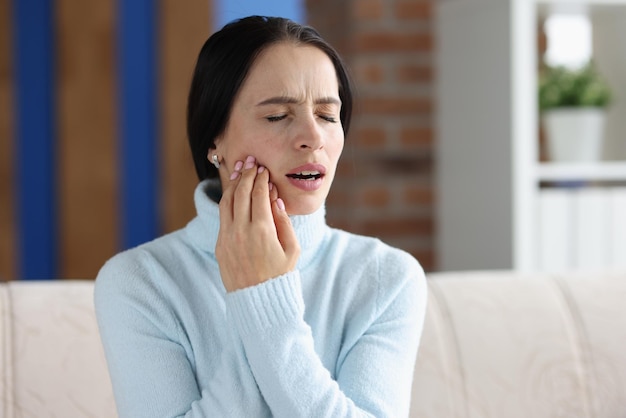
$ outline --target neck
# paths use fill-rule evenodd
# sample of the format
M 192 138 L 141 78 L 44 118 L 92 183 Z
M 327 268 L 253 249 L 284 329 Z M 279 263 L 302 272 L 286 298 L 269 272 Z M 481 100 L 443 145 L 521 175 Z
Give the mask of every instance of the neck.
M 194 196 L 197 213 L 197 217 L 188 225 L 187 229 L 194 243 L 204 251 L 214 253 L 220 227 L 219 218 L 219 206 L 217 202 L 221 196 L 221 189 L 218 179 L 202 181 L 197 187 Z M 325 222 L 325 208 L 323 204 L 317 211 L 307 215 L 289 215 L 301 248 L 301 255 L 298 264 L 298 268 L 304 268 L 313 258 L 328 231 L 328 227 Z

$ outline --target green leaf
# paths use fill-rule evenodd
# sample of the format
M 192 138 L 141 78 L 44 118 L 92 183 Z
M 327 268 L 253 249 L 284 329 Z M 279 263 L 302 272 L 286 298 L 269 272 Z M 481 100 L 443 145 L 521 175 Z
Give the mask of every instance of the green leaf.
M 543 110 L 560 107 L 606 107 L 611 103 L 612 97 L 611 91 L 608 85 L 595 69 L 591 61 L 585 66 L 578 70 L 571 70 L 561 66 L 557 67 L 545 66 L 540 74 L 538 92 L 539 108 Z

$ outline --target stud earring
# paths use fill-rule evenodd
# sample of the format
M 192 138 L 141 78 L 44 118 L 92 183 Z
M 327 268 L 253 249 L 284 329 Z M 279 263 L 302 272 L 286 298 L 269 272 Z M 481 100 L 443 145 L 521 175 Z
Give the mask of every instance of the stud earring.
M 214 166 L 215 166 L 218 170 L 220 166 L 219 157 L 216 155 L 218 154 L 213 154 L 211 158 L 211 161 Z

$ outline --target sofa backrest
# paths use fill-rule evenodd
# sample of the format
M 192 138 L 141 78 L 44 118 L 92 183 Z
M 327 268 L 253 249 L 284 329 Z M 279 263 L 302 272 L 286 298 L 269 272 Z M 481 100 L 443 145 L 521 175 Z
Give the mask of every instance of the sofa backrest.
M 555 276 L 514 274 L 507 272 L 429 274 L 429 297 L 425 327 L 415 369 L 411 411 L 411 418 L 489 418 L 622 417 L 626 415 L 626 273 Z M 0 418 L 43 417 L 116 417 L 114 400 L 93 310 L 93 281 L 55 281 L 51 282 L 14 282 L 0 284 Z
M 626 273 L 547 275 L 528 275 L 505 272 L 476 272 L 472 273 L 442 273 L 429 275 L 429 296 L 425 327 L 415 370 L 411 414 L 411 418 L 491 418 L 626 417 Z
M 116 416 L 113 394 L 96 323 L 93 306 L 93 281 L 54 281 L 38 282 L 18 281 L 0 284 L 0 418 L 35 417 L 63 417 L 68 418 L 79 417 L 110 418 Z

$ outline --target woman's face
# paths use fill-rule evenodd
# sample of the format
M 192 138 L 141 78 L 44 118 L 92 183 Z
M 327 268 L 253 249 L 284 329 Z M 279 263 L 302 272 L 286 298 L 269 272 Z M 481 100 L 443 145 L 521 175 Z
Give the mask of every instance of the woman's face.
M 282 42 L 270 46 L 257 57 L 233 103 L 229 120 L 224 132 L 216 141 L 216 152 L 223 160 L 219 173 L 223 187 L 228 187 L 229 177 L 236 161 L 244 161 L 249 154 L 269 170 L 271 182 L 277 187 L 279 196 L 283 199 L 287 212 L 292 215 L 310 214 L 318 209 L 326 199 L 335 174 L 337 163 L 343 148 L 344 136 L 340 119 L 341 104 L 338 92 L 338 82 L 334 66 L 326 54 L 316 47 L 300 45 L 289 42 Z

